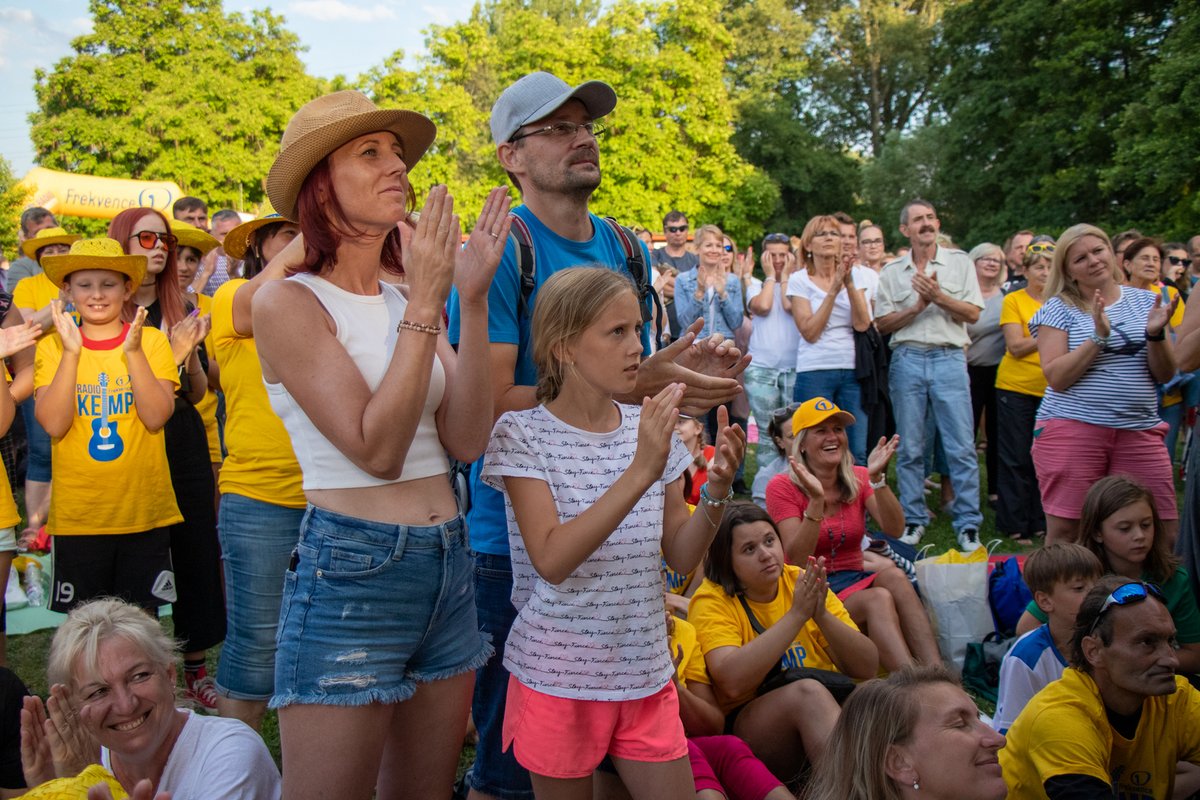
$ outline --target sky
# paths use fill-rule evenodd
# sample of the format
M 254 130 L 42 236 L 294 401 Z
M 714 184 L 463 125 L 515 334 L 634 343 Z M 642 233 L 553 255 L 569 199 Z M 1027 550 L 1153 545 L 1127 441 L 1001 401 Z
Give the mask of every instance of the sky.
M 468 17 L 474 0 L 225 0 L 225 10 L 247 12 L 254 8 L 269 7 L 286 18 L 286 25 L 308 49 L 300 54 L 311 75 L 328 78 L 341 74 L 352 79 L 378 65 L 396 49 L 403 49 L 410 59 L 424 52 L 424 31 L 432 24 L 446 25 Z M 29 137 L 28 114 L 37 109 L 33 83 L 35 68 L 51 69 L 58 60 L 71 54 L 70 40 L 92 30 L 87 0 L 0 0 L 0 154 L 8 160 L 18 178 L 34 166 L 34 152 Z

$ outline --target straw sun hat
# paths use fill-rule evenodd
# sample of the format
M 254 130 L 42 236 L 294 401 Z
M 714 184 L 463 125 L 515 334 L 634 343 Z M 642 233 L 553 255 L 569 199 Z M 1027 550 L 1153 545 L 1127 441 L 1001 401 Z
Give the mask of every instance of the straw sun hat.
M 216 238 L 197 227 L 183 221 L 172 219 L 170 223 L 171 232 L 177 239 L 178 246 L 184 246 L 194 248 L 203 255 L 220 245 Z
M 418 112 L 396 109 L 379 109 L 364 95 L 354 90 L 345 90 L 323 96 L 309 102 L 299 109 L 289 122 L 281 140 L 280 151 L 270 169 L 266 182 L 267 194 L 274 208 L 284 217 L 293 221 L 298 221 L 296 202 L 301 186 L 313 168 L 330 153 L 358 136 L 378 131 L 391 131 L 401 143 L 405 165 L 410 171 L 436 138 L 436 125 Z
M 49 227 L 37 231 L 34 237 L 22 242 L 21 249 L 28 258 L 36 260 L 37 251 L 50 245 L 57 244 L 69 245 L 81 239 L 81 235 L 71 234 L 61 227 Z
M 79 270 L 92 269 L 111 270 L 125 275 L 130 279 L 135 287 L 140 285 L 146 273 L 147 257 L 140 255 L 126 255 L 119 242 L 109 238 L 81 239 L 73 243 L 68 254 L 44 256 L 41 265 L 48 279 L 56 286 L 61 285 L 70 274 Z
M 245 222 L 230 230 L 226 235 L 223 245 L 224 252 L 231 258 L 237 260 L 244 259 L 249 248 L 251 236 L 258 230 L 270 225 L 289 221 L 273 209 L 268 199 L 263 204 L 258 215 L 255 219 Z

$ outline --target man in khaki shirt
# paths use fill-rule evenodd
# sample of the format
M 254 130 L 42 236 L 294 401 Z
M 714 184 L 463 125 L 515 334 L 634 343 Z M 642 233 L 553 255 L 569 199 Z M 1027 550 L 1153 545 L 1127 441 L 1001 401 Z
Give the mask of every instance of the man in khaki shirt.
M 900 440 L 896 465 L 900 497 L 907 524 L 902 541 L 915 545 L 922 538 L 930 517 L 924 496 L 924 465 L 927 412 L 940 434 L 955 495 L 950 507 L 959 548 L 969 552 L 979 547 L 978 530 L 983 520 L 979 505 L 979 470 L 974 445 L 972 407 L 964 349 L 969 342 L 965 326 L 976 321 L 984 304 L 973 266 L 964 252 L 937 245 L 940 224 L 933 205 L 920 199 L 910 201 L 900 213 L 900 232 L 911 242 L 910 254 L 883 267 L 875 303 L 876 324 L 881 333 L 891 334 L 892 356 L 889 383 L 892 405 Z

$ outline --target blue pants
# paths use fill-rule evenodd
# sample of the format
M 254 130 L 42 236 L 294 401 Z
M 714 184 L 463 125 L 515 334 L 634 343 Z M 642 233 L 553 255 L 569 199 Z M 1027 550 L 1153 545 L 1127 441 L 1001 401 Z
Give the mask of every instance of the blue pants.
M 867 462 L 867 426 L 861 398 L 861 390 L 853 369 L 828 369 L 797 372 L 795 380 L 793 394 L 794 401 L 800 403 L 816 397 L 824 397 L 855 417 L 857 423 L 849 427 L 846 432 L 851 452 L 857 465 L 865 466 Z

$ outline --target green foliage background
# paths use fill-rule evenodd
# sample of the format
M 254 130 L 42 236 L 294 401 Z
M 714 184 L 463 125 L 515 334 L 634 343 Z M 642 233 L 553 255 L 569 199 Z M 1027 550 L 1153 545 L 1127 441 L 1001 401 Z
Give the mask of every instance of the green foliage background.
M 467 20 L 427 30 L 428 52 L 414 62 L 398 51 L 361 76 L 322 80 L 307 74 L 299 57 L 301 43 L 270 10 L 226 14 L 219 0 L 91 0 L 94 32 L 73 41 L 74 54 L 35 78 L 39 107 L 31 131 L 40 165 L 100 175 L 173 180 L 213 205 L 255 211 L 282 130 L 297 107 L 325 90 L 359 87 L 381 104 L 417 108 L 439 123 L 439 140 L 413 176 L 418 187 L 447 182 L 469 220 L 490 186 L 504 182 L 487 126 L 491 104 L 505 86 L 529 70 L 548 70 L 571 82 L 600 78 L 614 85 L 620 98 L 602 145 L 605 182 L 593 199 L 596 211 L 656 229 L 664 212 L 678 207 L 697 222 L 716 222 L 744 243 L 776 229 L 795 233 L 813 215 L 841 209 L 882 223 L 893 247 L 899 243 L 894 221 L 905 199 L 923 195 L 938 204 L 945 227 L 961 245 L 1001 239 L 1022 226 L 1054 233 L 1084 219 L 1116 230 L 1131 225 L 1174 239 L 1200 232 L 1196 179 L 1200 158 L 1200 81 L 1200 0 L 1155 0 L 1134 4 L 1113 0 L 811 0 L 487 0 L 476 5 Z M 17 204 L 3 193 L 13 182 L 0 163 L 0 245 L 11 254 Z

